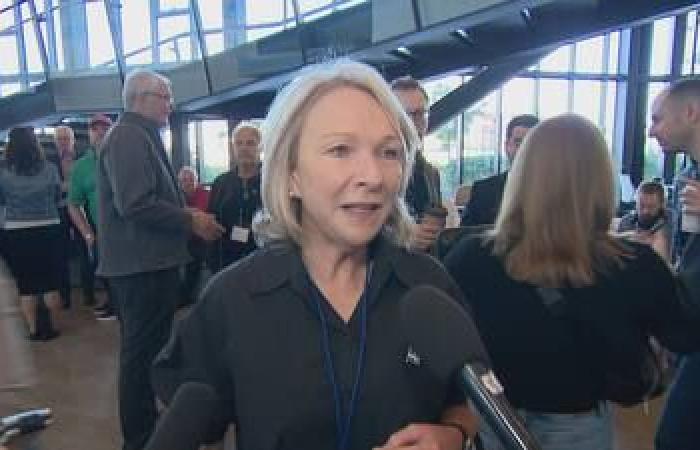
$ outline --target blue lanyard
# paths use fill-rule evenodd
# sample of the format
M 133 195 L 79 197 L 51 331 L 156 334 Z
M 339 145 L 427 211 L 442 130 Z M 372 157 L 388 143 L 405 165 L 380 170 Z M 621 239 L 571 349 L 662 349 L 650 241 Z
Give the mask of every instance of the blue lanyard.
M 327 378 L 331 385 L 333 392 L 336 419 L 337 441 L 337 450 L 346 450 L 348 446 L 353 417 L 356 410 L 366 354 L 367 326 L 367 294 L 372 272 L 372 264 L 370 263 L 367 268 L 364 288 L 358 304 L 360 316 L 360 346 L 352 392 L 347 414 L 343 416 L 343 403 L 341 390 L 336 380 L 334 364 L 331 349 L 329 331 L 326 315 L 323 311 L 320 290 L 311 284 L 322 329 L 321 342 L 324 355 L 324 366 Z

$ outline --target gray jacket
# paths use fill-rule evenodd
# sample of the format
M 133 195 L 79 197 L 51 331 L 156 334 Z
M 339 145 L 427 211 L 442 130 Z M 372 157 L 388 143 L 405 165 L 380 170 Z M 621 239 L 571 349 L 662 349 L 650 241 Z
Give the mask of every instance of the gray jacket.
M 9 222 L 51 221 L 59 219 L 58 208 L 61 193 L 60 186 L 60 180 L 57 168 L 49 162 L 45 162 L 39 172 L 33 175 L 19 175 L 5 167 L 0 167 L 0 228 Z
M 191 229 L 191 217 L 184 209 L 184 201 L 161 140 L 156 123 L 137 114 L 128 112 L 123 114 L 107 135 L 98 156 L 97 182 L 98 192 L 98 243 L 100 255 L 97 273 L 102 276 L 113 277 L 173 268 L 189 261 L 187 242 Z

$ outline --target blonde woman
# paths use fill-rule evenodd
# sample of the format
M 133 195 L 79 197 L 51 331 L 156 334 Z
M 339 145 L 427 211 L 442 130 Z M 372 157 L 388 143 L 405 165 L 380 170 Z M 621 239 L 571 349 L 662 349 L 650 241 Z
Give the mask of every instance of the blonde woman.
M 674 288 L 674 279 L 662 259 L 648 246 L 618 239 L 609 233 L 614 207 L 612 166 L 603 136 L 591 122 L 576 115 L 564 115 L 544 121 L 529 133 L 515 159 L 506 184 L 503 203 L 492 233 L 464 240 L 447 256 L 446 265 L 471 304 L 476 322 L 510 402 L 519 409 L 528 427 L 546 450 L 613 450 L 612 422 L 607 402 L 610 392 L 604 378 L 609 371 L 635 368 L 647 336 L 653 335 L 675 352 L 700 349 L 700 326 L 686 318 Z M 484 447 L 499 449 L 487 433 Z
M 156 366 L 155 379 L 164 399 L 169 399 L 179 379 L 200 380 L 213 386 L 225 405 L 218 413 L 221 424 L 235 423 L 238 448 L 262 450 L 282 449 L 313 450 L 423 447 L 450 450 L 462 450 L 466 436 L 475 434 L 475 418 L 448 385 L 407 369 L 404 363 L 406 349 L 399 331 L 398 306 L 410 287 L 426 283 L 457 297 L 460 291 L 434 259 L 408 251 L 410 224 L 402 198 L 409 177 L 417 138 L 406 114 L 379 74 L 360 63 L 342 62 L 308 69 L 279 94 L 268 113 L 263 135 L 262 195 L 267 219 L 258 230 L 267 242 L 265 247 L 226 269 L 212 280 L 192 314 L 184 320 Z

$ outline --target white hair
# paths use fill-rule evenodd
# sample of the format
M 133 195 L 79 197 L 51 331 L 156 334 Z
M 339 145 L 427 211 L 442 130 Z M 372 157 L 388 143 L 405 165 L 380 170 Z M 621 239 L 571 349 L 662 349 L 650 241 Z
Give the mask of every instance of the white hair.
M 366 92 L 374 98 L 391 119 L 402 142 L 404 151 L 401 158 L 402 174 L 399 192 L 395 199 L 386 226 L 399 244 L 407 246 L 410 239 L 411 221 L 404 202 L 404 195 L 412 170 L 416 150 L 419 145 L 419 139 L 413 125 L 396 97 L 380 74 L 368 65 L 346 60 L 310 66 L 302 70 L 297 78 L 284 88 L 276 97 L 263 124 L 262 143 L 263 159 L 261 187 L 263 210 L 258 216 L 254 225 L 256 235 L 261 241 L 284 240 L 290 239 L 297 243 L 301 242 L 300 201 L 290 197 L 290 177 L 296 167 L 298 156 L 298 143 L 301 129 L 311 107 L 324 95 L 337 87 L 350 86 Z
M 57 138 L 59 134 L 61 134 L 66 133 L 71 139 L 71 140 L 75 141 L 75 135 L 73 129 L 70 127 L 65 125 L 61 125 L 54 128 L 54 138 Z
M 178 178 L 185 173 L 189 173 L 193 175 L 195 182 L 197 182 L 198 178 L 196 170 L 191 166 L 187 165 L 181 167 L 178 173 Z
M 125 111 L 133 111 L 135 100 L 138 96 L 148 92 L 156 90 L 161 83 L 166 84 L 169 88 L 171 85 L 170 80 L 166 77 L 151 70 L 145 69 L 134 69 L 125 77 L 122 93 L 123 106 Z

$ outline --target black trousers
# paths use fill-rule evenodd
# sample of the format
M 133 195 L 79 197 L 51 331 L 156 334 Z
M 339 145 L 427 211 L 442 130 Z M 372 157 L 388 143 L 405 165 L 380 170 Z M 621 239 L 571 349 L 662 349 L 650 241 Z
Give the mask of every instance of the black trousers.
M 59 290 L 62 300 L 63 307 L 68 309 L 71 305 L 71 292 L 70 269 L 70 261 L 73 248 L 73 243 L 71 235 L 71 228 L 72 224 L 68 215 L 66 207 L 59 208 L 60 224 L 62 237 L 61 256 L 61 284 Z
M 118 384 L 119 392 L 119 414 L 124 442 L 122 450 L 142 450 L 154 428 L 157 418 L 155 399 L 150 377 L 150 368 L 155 358 L 169 338 L 178 299 L 180 281 L 178 268 L 164 270 L 119 277 L 112 277 L 108 279 L 113 302 L 119 313 L 121 337 L 119 376 Z

